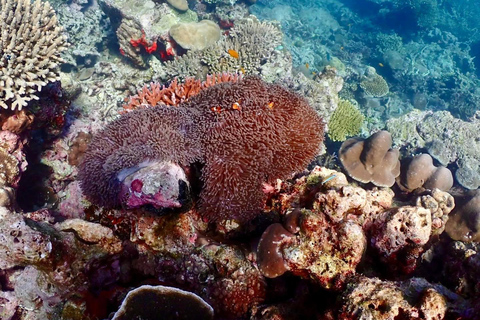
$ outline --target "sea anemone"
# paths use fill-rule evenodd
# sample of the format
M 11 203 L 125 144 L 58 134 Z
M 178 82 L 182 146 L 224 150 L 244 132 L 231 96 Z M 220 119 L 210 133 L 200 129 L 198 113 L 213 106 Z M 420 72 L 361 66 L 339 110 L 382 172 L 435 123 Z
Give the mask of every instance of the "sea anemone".
M 304 168 L 319 151 L 323 138 L 324 122 L 304 99 L 278 85 L 268 84 L 254 76 L 239 81 L 222 83 L 206 88 L 177 107 L 160 106 L 132 111 L 110 124 L 94 138 L 81 166 L 79 176 L 84 193 L 92 201 L 100 205 L 114 206 L 121 204 L 118 196 L 121 184 L 120 177 L 137 170 L 138 166 L 149 161 L 170 161 L 184 165 L 197 161 L 204 164 L 201 175 L 203 185 L 200 195 L 199 209 L 209 221 L 232 219 L 240 221 L 248 221 L 261 211 L 265 197 L 262 191 L 262 183 L 271 181 L 277 178 L 286 178 L 293 173 Z

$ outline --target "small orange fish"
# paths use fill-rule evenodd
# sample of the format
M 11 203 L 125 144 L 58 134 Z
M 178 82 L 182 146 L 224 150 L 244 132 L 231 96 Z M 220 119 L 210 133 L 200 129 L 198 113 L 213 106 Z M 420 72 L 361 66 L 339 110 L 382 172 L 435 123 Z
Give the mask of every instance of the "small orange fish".
M 241 110 L 240 101 L 240 100 L 236 102 L 234 104 L 233 102 L 232 108 L 235 110 Z
M 273 100 L 272 102 L 270 102 L 267 106 L 268 109 L 273 110 L 274 104 Z
M 309 68 L 309 63 L 306 63 L 305 66 L 308 71 Z
M 220 113 L 222 110 L 223 109 L 219 106 L 215 106 L 217 107 L 211 107 L 210 110 L 216 113 Z
M 232 49 L 229 49 L 228 52 L 230 56 L 236 59 L 240 58 L 239 57 L 239 53 L 236 51 Z
M 240 67 L 240 72 L 244 74 L 246 73 L 244 68 L 242 67 Z
M 383 63 L 381 63 L 377 64 L 381 67 L 384 67 Z

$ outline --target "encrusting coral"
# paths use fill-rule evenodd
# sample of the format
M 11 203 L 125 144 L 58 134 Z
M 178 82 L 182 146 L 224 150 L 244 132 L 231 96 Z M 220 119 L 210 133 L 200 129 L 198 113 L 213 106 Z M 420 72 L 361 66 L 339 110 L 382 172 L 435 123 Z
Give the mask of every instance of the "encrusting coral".
M 29 0 L 2 0 L 0 6 L 0 28 L 1 32 L 0 49 L 0 106 L 6 109 L 19 110 L 26 106 L 28 101 L 39 98 L 34 94 L 49 82 L 59 80 L 59 65 L 62 61 L 60 54 L 67 46 L 66 36 L 62 34 L 62 28 L 58 25 L 55 13 L 48 2 L 37 0 L 33 3 Z
M 306 166 L 319 151 L 323 138 L 323 121 L 304 99 L 280 86 L 266 83 L 254 76 L 235 82 L 225 82 L 205 89 L 176 108 L 163 105 L 131 112 L 110 124 L 93 138 L 79 171 L 79 178 L 84 192 L 88 199 L 101 206 L 117 206 L 123 204 L 123 196 L 119 197 L 125 179 L 139 170 L 157 162 L 170 161 L 185 166 L 197 161 L 204 163 L 202 170 L 203 187 L 200 194 L 200 209 L 210 221 L 232 219 L 242 221 L 249 220 L 262 210 L 265 196 L 262 190 L 262 183 L 286 177 Z M 129 192 L 142 192 L 141 185 L 133 179 Z

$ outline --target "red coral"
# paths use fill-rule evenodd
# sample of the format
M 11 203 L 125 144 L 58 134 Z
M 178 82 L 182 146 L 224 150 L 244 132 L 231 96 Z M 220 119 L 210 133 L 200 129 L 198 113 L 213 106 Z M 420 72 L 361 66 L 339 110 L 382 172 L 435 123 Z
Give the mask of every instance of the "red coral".
M 241 74 L 221 73 L 222 74 L 208 75 L 205 81 L 202 81 L 189 76 L 183 83 L 179 83 L 177 79 L 174 79 L 168 86 L 162 85 L 157 82 L 153 82 L 139 90 L 137 94 L 127 98 L 123 107 L 125 111 L 129 111 L 150 106 L 155 106 L 160 104 L 174 106 L 184 102 L 190 98 L 198 94 L 201 90 L 212 86 L 219 83 L 228 82 L 235 82 L 241 79 Z

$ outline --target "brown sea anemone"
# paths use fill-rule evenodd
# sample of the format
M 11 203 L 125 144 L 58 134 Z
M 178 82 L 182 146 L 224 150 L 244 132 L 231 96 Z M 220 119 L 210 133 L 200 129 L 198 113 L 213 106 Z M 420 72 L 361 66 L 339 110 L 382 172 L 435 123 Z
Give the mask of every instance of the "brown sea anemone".
M 264 196 L 261 184 L 279 178 L 286 178 L 293 173 L 304 168 L 319 151 L 323 138 L 324 122 L 304 99 L 278 85 L 268 84 L 255 76 L 234 82 L 225 82 L 206 88 L 177 107 L 159 106 L 131 112 L 110 124 L 93 139 L 80 170 L 79 176 L 84 193 L 92 201 L 101 205 L 119 205 L 118 195 L 121 177 L 136 170 L 139 164 L 155 160 L 176 162 L 184 165 L 198 160 L 204 164 L 202 171 L 203 188 L 200 193 L 200 211 L 211 221 L 223 219 L 249 220 L 263 209 Z
M 122 204 L 119 196 L 122 188 L 122 183 L 125 178 L 145 167 L 149 166 L 151 162 L 171 161 L 182 165 L 186 165 L 199 159 L 201 155 L 198 134 L 189 113 L 185 109 L 160 106 L 155 108 L 140 109 L 124 115 L 111 123 L 94 136 L 84 156 L 83 162 L 80 164 L 78 177 L 83 191 L 89 200 L 100 206 L 115 207 Z
M 323 121 L 304 99 L 280 86 L 266 83 L 258 78 L 251 77 L 236 83 L 222 83 L 203 91 L 182 106 L 202 111 L 195 122 L 202 125 L 202 147 L 205 157 L 205 166 L 202 173 L 204 185 L 201 195 L 201 210 L 211 219 L 223 219 L 232 218 L 240 220 L 249 220 L 263 208 L 264 195 L 262 191 L 262 183 L 289 176 L 296 171 L 301 170 L 318 154 L 323 138 Z

